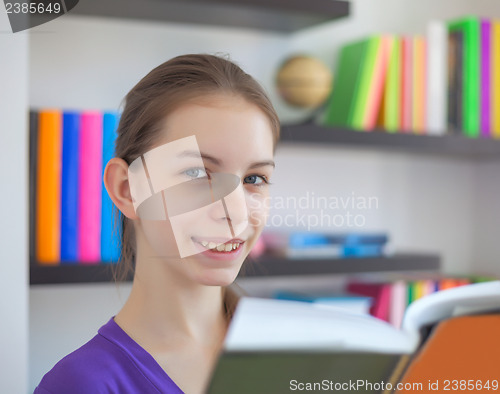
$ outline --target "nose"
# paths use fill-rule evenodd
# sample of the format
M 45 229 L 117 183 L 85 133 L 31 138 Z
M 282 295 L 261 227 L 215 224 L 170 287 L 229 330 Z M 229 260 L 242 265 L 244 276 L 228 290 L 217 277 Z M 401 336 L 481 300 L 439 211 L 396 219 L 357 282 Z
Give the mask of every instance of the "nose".
M 213 220 L 217 222 L 227 221 L 231 228 L 234 237 L 235 235 L 241 234 L 248 224 L 248 210 L 245 195 L 241 181 L 240 179 L 235 187 L 231 187 L 232 191 L 227 189 L 228 193 L 224 195 L 219 195 L 219 203 L 213 204 L 210 215 Z

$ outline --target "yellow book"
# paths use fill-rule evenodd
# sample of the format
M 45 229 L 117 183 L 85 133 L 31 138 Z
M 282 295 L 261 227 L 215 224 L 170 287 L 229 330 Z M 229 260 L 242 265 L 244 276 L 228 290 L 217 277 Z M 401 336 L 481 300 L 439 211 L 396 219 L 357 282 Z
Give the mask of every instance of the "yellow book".
M 492 54 L 491 59 L 492 80 L 491 99 L 492 110 L 491 113 L 492 136 L 495 138 L 500 138 L 500 111 L 495 109 L 500 108 L 500 20 L 492 22 L 492 35 L 491 43 L 492 47 L 491 54 Z

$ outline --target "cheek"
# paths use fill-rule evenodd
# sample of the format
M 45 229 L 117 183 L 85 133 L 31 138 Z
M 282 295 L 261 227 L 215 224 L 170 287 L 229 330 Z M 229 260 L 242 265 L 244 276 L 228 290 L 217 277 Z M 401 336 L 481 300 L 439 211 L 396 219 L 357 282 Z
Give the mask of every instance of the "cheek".
M 248 201 L 248 206 L 250 222 L 250 225 L 259 231 L 263 229 L 267 221 L 269 214 L 269 193 L 266 191 L 262 191 L 264 192 L 250 194 Z
M 142 220 L 141 223 L 143 234 L 156 256 L 161 257 L 178 257 L 179 255 L 178 249 L 171 225 L 169 221 L 161 220 L 156 221 L 152 220 Z

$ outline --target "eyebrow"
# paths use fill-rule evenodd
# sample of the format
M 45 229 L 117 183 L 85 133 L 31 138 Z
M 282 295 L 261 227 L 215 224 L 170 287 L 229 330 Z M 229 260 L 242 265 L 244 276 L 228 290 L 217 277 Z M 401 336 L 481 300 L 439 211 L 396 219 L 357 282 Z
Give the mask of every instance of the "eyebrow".
M 186 157 L 201 158 L 210 162 L 218 166 L 222 166 L 222 161 L 210 155 L 206 154 L 193 150 L 187 150 L 180 153 L 177 157 L 182 158 Z M 271 160 L 264 160 L 266 161 L 254 162 L 247 168 L 251 169 L 266 166 L 270 166 L 275 167 L 275 162 Z

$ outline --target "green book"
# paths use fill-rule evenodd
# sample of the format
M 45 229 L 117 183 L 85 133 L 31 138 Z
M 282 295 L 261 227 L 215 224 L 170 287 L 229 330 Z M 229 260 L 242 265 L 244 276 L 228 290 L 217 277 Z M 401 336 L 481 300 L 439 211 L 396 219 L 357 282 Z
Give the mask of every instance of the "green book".
M 381 37 L 376 36 L 369 39 L 368 47 L 366 53 L 362 66 L 361 75 L 360 74 L 359 84 L 356 89 L 355 104 L 354 112 L 349 120 L 349 126 L 359 130 L 364 129 L 365 119 L 368 109 L 368 100 L 375 77 L 375 66 L 381 43 Z
M 384 104 L 384 126 L 387 131 L 391 132 L 395 132 L 400 129 L 401 121 L 400 122 L 401 108 L 400 109 L 401 101 L 401 37 L 394 37 L 387 74 L 386 84 L 384 93 L 385 97 Z
M 463 86 L 462 102 L 463 120 L 463 132 L 468 137 L 475 138 L 479 136 L 480 130 L 480 28 L 480 19 L 475 17 L 470 17 L 450 22 L 448 26 L 450 33 L 459 32 L 463 33 L 463 72 L 462 76 Z
M 327 106 L 324 120 L 324 124 L 330 126 L 349 126 L 354 115 L 355 104 L 357 96 L 356 92 L 361 79 L 364 61 L 369 47 L 370 39 L 366 39 L 344 46 L 341 50 L 337 64 L 337 70 L 334 79 L 333 88 Z

